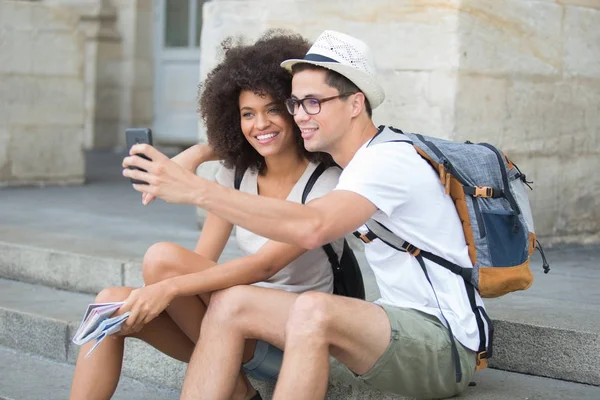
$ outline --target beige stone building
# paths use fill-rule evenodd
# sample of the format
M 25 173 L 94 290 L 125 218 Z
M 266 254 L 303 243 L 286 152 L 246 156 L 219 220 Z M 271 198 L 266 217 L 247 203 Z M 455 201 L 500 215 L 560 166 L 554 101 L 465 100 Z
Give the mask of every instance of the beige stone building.
M 387 99 L 375 113 L 375 120 L 407 130 L 458 140 L 485 141 L 499 145 L 536 183 L 531 199 L 539 235 L 557 241 L 600 241 L 600 131 L 600 0 L 215 0 L 44 0 L 31 2 L 0 0 L 0 185 L 83 182 L 83 150 L 123 147 L 126 126 L 152 126 L 157 142 L 185 145 L 206 138 L 196 116 L 197 82 L 218 62 L 220 41 L 229 35 L 243 34 L 252 39 L 268 28 L 290 28 L 313 40 L 323 29 L 336 29 L 362 38 L 374 48 Z M 209 177 L 215 166 L 206 165 L 199 172 Z M 35 164 L 28 161 L 32 155 L 39 161 Z

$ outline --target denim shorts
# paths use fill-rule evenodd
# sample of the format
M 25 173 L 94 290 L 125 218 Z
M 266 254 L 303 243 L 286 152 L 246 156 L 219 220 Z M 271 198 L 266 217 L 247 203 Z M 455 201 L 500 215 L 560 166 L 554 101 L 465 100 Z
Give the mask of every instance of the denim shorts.
M 258 340 L 255 349 L 253 358 L 242 365 L 244 373 L 249 377 L 260 381 L 269 382 L 276 382 L 283 360 L 283 351 L 276 347 L 264 341 Z

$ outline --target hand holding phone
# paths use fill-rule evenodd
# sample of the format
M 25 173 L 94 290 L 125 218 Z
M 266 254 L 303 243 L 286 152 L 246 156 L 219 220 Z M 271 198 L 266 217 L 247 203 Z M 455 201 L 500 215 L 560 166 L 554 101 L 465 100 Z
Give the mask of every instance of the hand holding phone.
M 129 155 L 132 146 L 136 144 L 143 143 L 152 145 L 152 133 L 150 128 L 130 128 L 126 130 L 126 141 Z M 129 178 L 133 184 L 148 184 L 147 182 Z M 135 154 L 138 156 L 150 161 L 153 161 L 146 156 L 142 154 Z M 147 173 L 147 171 L 141 168 L 135 167 L 129 167 L 129 169 L 137 169 L 142 171 Z

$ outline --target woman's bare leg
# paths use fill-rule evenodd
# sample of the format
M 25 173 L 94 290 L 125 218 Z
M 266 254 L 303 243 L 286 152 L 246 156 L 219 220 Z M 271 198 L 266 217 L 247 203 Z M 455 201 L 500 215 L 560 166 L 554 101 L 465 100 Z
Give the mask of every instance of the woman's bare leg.
M 216 265 L 216 263 L 196 253 L 174 243 L 162 242 L 152 245 L 147 251 L 143 260 L 143 275 L 145 284 L 153 284 L 177 276 L 199 272 Z M 209 303 L 210 293 L 195 296 L 179 297 L 173 300 L 166 310 L 171 318 L 189 338 L 195 343 L 199 335 L 199 328 Z M 195 310 L 192 314 L 189 310 Z
M 137 333 L 128 336 L 112 335 L 105 339 L 88 359 L 85 355 L 94 343 L 89 343 L 81 347 L 76 366 L 70 399 L 102 400 L 110 399 L 116 389 L 121 374 L 125 337 L 133 337 L 143 340 L 167 355 L 184 362 L 188 362 L 200 333 L 200 326 L 210 298 L 210 293 L 194 296 L 174 299 L 166 310 Z M 175 276 L 197 272 L 216 265 L 216 263 L 173 243 L 157 243 L 149 248 L 144 258 L 143 267 L 144 279 L 147 284 L 155 283 Z M 96 298 L 96 302 L 112 302 L 125 300 L 134 288 L 124 287 L 114 287 L 103 290 Z M 232 399 L 250 399 L 256 392 L 241 372 Z M 249 360 L 254 352 L 255 341 L 249 341 L 245 361 Z
M 185 248 L 173 243 L 161 242 L 150 247 L 144 256 L 143 265 L 144 280 L 146 284 L 153 284 L 177 276 L 198 272 L 216 266 L 215 262 Z M 199 337 L 201 324 L 210 300 L 210 293 L 206 293 L 195 296 L 179 297 L 171 301 L 170 305 L 166 309 L 167 313 L 192 342 L 196 343 Z M 232 399 L 249 399 L 254 396 L 256 392 L 241 370 Z M 247 340 L 244 356 L 244 362 L 248 361 L 253 357 L 256 340 Z M 195 310 L 192 314 L 189 310 Z
M 117 386 L 121 371 L 123 356 L 125 336 L 111 335 L 104 340 L 87 359 L 85 356 L 94 343 L 87 343 L 81 347 L 77 361 L 70 396 L 70 400 L 106 400 L 111 398 Z M 144 326 L 142 330 L 130 336 L 143 340 L 169 356 L 184 362 L 188 362 L 194 349 L 194 344 L 171 319 L 165 312 Z M 124 287 L 105 288 L 96 298 L 97 302 L 123 301 L 134 288 Z

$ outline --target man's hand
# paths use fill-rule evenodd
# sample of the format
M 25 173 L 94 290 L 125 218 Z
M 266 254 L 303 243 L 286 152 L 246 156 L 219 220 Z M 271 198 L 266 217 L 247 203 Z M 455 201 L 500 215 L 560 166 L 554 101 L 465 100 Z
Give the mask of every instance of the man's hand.
M 142 329 L 144 325 L 150 322 L 166 309 L 175 296 L 173 292 L 166 281 L 157 283 L 133 290 L 126 300 L 124 305 L 119 309 L 118 313 L 121 314 L 131 310 L 131 313 L 124 323 L 119 334 L 123 335 L 127 335 L 138 332 Z
M 123 176 L 148 182 L 148 184 L 134 184 L 133 188 L 138 191 L 154 197 L 158 197 L 168 202 L 175 203 L 192 204 L 194 191 L 204 180 L 172 160 L 150 145 L 146 144 L 135 144 L 130 151 L 130 156 L 124 158 L 122 165 L 124 169 Z M 135 154 L 143 154 L 153 161 L 145 160 Z M 146 170 L 147 172 L 127 168 L 133 166 Z
M 217 159 L 219 158 L 208 144 L 197 144 L 192 146 L 171 158 L 171 160 L 185 169 L 193 173 L 194 173 L 200 164 Z M 142 195 L 142 203 L 146 205 L 150 204 L 157 196 L 144 192 Z

